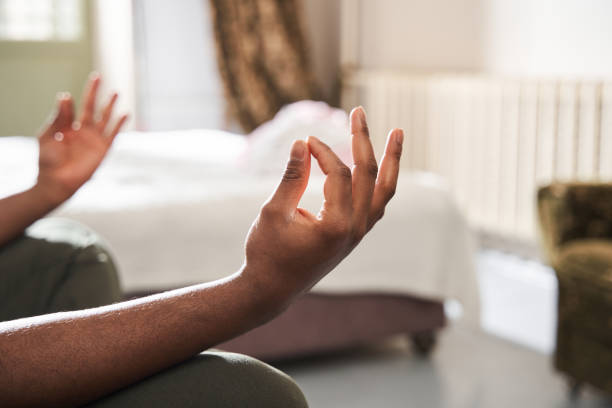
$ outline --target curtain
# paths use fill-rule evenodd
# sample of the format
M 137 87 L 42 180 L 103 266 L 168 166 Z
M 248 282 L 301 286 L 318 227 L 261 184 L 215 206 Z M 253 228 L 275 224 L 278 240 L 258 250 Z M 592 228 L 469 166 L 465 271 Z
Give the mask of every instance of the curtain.
M 302 25 L 302 10 L 300 0 L 210 0 L 217 49 L 218 63 L 225 90 L 230 115 L 236 118 L 245 131 L 250 131 L 274 116 L 283 105 L 304 99 L 319 99 L 319 94 L 310 65 Z

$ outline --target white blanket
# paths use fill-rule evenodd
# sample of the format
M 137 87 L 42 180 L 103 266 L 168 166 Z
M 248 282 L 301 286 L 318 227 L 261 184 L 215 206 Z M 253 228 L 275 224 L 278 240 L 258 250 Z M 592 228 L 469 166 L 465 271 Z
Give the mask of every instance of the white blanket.
M 128 290 L 167 288 L 216 279 L 237 270 L 243 261 L 243 242 L 252 221 L 278 181 L 280 174 L 263 176 L 244 165 L 245 137 L 217 131 L 198 130 L 160 133 L 126 133 L 119 136 L 109 155 L 92 180 L 54 214 L 78 220 L 90 226 L 106 238 L 115 255 L 124 288 Z M 315 291 L 336 292 L 382 292 L 405 293 L 436 299 L 457 299 L 472 318 L 477 316 L 478 295 L 474 267 L 474 241 L 469 229 L 440 179 L 430 174 L 402 172 L 396 194 L 383 218 L 353 253 L 315 287 Z M 36 140 L 27 138 L 0 138 L 0 197 L 30 186 L 35 178 L 37 153 Z M 315 170 L 302 203 L 304 208 L 317 212 L 322 199 L 322 179 Z

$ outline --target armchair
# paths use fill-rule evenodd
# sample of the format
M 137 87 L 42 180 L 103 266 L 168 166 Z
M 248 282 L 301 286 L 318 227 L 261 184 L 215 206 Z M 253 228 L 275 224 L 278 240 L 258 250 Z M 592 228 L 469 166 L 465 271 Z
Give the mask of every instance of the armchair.
M 572 385 L 573 392 L 578 392 L 580 386 L 586 383 L 612 394 L 612 184 L 578 183 L 556 183 L 542 188 L 538 192 L 538 208 L 542 241 L 548 260 L 556 272 L 559 285 L 557 343 L 554 357 L 555 367 L 567 375 Z

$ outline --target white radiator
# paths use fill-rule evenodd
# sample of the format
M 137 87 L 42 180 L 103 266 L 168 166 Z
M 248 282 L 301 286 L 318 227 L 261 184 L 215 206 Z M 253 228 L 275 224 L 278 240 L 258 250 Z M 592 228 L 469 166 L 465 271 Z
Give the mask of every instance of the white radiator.
M 536 238 L 535 194 L 538 187 L 554 180 L 612 181 L 612 82 L 568 80 L 511 79 L 469 75 L 414 75 L 398 72 L 356 70 L 344 72 L 342 103 L 346 109 L 360 104 L 365 107 L 377 151 L 381 151 L 387 131 L 392 127 L 403 127 L 406 135 L 403 167 L 434 172 L 446 178 L 459 204 L 475 227 L 490 232 L 532 241 Z

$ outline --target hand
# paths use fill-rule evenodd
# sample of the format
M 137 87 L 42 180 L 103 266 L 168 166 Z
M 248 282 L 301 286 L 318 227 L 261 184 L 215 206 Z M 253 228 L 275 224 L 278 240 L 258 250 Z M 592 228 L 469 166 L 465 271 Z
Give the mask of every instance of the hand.
M 57 112 L 49 125 L 39 137 L 39 173 L 36 187 L 53 204 L 58 205 L 74 194 L 85 182 L 89 180 L 102 161 L 109 149 L 115 137 L 127 119 L 127 115 L 123 115 L 109 130 L 109 125 L 114 105 L 118 96 L 115 92 L 98 117 L 95 110 L 96 98 L 101 78 L 97 74 L 91 77 L 84 99 L 81 114 L 78 122 L 74 121 L 73 101 L 69 94 L 61 94 L 58 99 Z
M 282 309 L 296 296 L 309 289 L 344 259 L 383 215 L 386 204 L 394 194 L 397 182 L 403 138 L 403 130 L 393 129 L 389 134 L 379 171 L 370 140 L 364 110 L 360 107 L 353 110 L 350 116 L 354 165 L 351 171 L 328 146 L 315 137 L 309 137 L 307 143 L 299 140 L 293 143 L 290 159 L 282 180 L 270 199 L 266 202 L 248 234 L 246 244 L 246 259 L 242 273 L 256 284 L 257 288 L 273 298 Z M 326 177 L 324 188 L 324 203 L 317 217 L 297 206 L 308 183 L 311 153 L 315 158 Z

